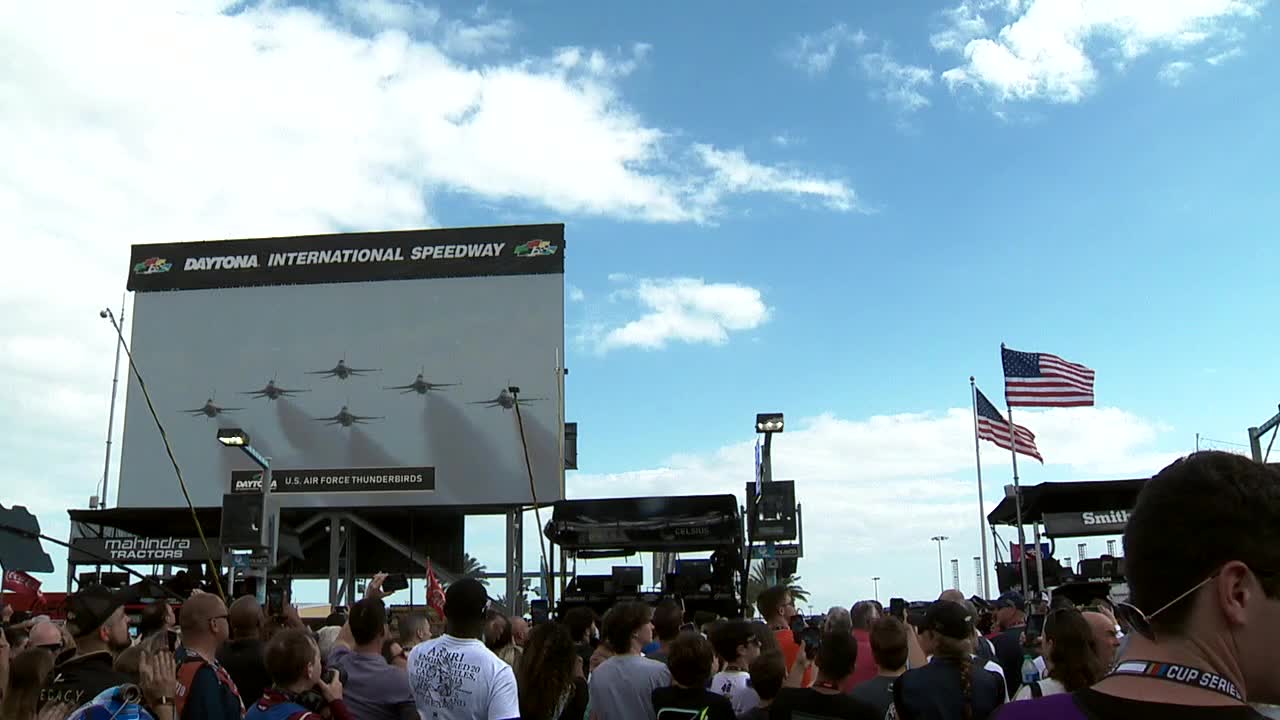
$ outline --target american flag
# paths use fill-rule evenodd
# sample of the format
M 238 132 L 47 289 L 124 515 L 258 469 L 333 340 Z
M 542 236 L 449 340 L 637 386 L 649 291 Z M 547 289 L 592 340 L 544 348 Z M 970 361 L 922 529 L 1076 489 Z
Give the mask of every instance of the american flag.
M 1010 424 L 980 390 L 975 389 L 978 420 L 978 437 L 992 442 L 1003 449 L 1009 450 L 1013 448 L 1010 430 Z M 1013 430 L 1017 438 L 1016 452 L 1035 458 L 1043 464 L 1043 459 L 1035 444 L 1035 435 L 1025 427 L 1013 425 Z
M 1094 371 L 1086 366 L 1070 362 L 1051 354 L 1021 352 L 1002 347 L 1002 359 L 1005 378 L 1007 404 L 1012 407 L 1062 407 L 1094 405 Z

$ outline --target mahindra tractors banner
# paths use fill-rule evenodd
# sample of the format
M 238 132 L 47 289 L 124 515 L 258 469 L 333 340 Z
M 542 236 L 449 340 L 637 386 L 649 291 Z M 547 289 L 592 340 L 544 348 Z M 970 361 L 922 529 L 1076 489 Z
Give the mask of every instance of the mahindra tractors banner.
M 68 558 L 71 563 L 82 564 L 96 564 L 108 561 L 121 564 L 174 563 L 203 563 L 207 558 L 199 538 L 159 537 L 129 537 L 125 538 L 76 538 L 72 540 Z M 216 545 L 211 538 L 211 550 L 216 557 L 220 554 Z
M 135 245 L 127 269 L 130 289 L 135 292 L 131 321 L 132 351 L 197 506 L 219 507 L 226 492 L 248 492 L 258 467 L 241 452 L 223 447 L 215 438 L 218 428 L 241 428 L 256 451 L 269 459 L 283 507 L 457 506 L 505 506 L 535 502 L 524 460 L 526 443 L 538 504 L 563 499 L 564 225 L 530 225 Z M 130 376 L 125 415 L 119 503 L 121 507 L 183 507 L 186 503 L 136 377 Z
M 1055 538 L 1062 537 L 1079 537 L 1123 534 L 1129 518 L 1129 510 L 1113 510 L 1109 511 L 1092 511 L 1069 513 L 1044 513 L 1043 518 L 1047 536 Z

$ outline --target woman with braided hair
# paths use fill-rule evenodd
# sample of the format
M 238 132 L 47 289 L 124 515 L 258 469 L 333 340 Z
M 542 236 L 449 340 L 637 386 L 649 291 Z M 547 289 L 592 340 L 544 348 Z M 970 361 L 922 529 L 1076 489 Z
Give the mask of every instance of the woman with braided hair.
M 1007 698 L 1002 676 L 985 668 L 985 661 L 973 655 L 974 626 L 972 613 L 963 605 L 941 599 L 930 605 L 921 622 L 920 641 L 923 649 L 932 656 L 926 666 L 906 671 L 894 685 L 894 709 L 899 720 L 986 720 Z

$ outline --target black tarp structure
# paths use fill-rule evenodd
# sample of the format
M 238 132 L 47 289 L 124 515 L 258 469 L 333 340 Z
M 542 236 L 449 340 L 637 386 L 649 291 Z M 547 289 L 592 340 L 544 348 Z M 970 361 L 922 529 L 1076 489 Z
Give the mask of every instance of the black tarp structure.
M 1136 503 L 1137 497 L 1147 478 L 1102 481 L 1051 482 L 1022 487 L 1022 521 L 1028 525 L 1043 522 L 1043 516 L 1048 513 L 1075 513 L 1095 511 L 1131 510 Z M 986 516 L 991 525 L 1016 526 L 1016 511 L 1014 498 L 1006 497 Z M 1088 533 L 1075 533 L 1081 537 Z
M 674 496 L 560 501 L 554 504 L 552 517 L 543 530 L 547 538 L 568 552 L 621 550 L 640 552 L 672 552 L 740 548 L 742 544 L 742 526 L 737 498 L 733 495 Z
M 386 535 L 407 546 L 412 546 L 420 558 L 430 557 L 443 569 L 462 567 L 464 518 L 461 512 L 415 507 L 393 508 L 346 508 L 342 510 L 359 516 Z M 69 509 L 68 513 L 73 524 L 79 524 L 84 535 L 89 536 L 116 531 L 141 538 L 197 536 L 196 524 L 188 507 L 152 508 Z M 294 578 L 326 578 L 330 575 L 327 521 L 316 521 L 324 510 L 313 508 L 282 508 L 281 513 L 280 553 L 283 572 Z M 403 572 L 421 576 L 422 567 L 383 543 L 359 526 L 353 528 L 360 551 L 356 553 L 355 572 L 359 575 L 372 575 L 378 572 Z M 218 553 L 222 507 L 201 507 L 195 511 L 211 547 Z

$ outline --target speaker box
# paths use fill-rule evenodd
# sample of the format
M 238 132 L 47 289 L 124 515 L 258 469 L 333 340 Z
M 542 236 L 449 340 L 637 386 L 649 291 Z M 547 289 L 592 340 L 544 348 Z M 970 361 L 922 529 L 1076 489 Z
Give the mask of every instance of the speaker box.
M 261 545 L 262 499 L 261 494 L 225 494 L 223 499 L 220 536 L 221 546 L 226 549 L 237 549 L 257 547 Z

